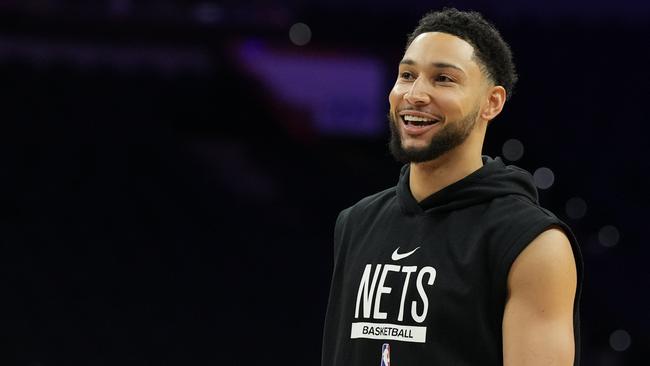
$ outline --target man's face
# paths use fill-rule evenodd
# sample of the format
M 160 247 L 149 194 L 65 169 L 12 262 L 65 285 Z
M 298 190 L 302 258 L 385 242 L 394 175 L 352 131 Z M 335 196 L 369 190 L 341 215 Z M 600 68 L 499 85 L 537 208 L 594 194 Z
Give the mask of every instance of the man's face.
M 419 35 L 407 49 L 399 66 L 398 76 L 394 86 L 389 95 L 390 109 L 389 117 L 391 130 L 390 148 L 396 159 L 405 162 L 422 162 L 436 159 L 464 142 L 473 130 L 480 110 L 480 100 L 483 95 L 487 81 L 474 57 L 474 49 L 469 43 L 453 35 L 439 32 L 430 32 Z

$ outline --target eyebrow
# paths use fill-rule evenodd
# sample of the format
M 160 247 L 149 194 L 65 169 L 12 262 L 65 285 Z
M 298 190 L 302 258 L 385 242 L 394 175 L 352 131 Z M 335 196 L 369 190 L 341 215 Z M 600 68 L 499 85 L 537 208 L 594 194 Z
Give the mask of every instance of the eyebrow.
M 464 73 L 465 75 L 465 71 L 460 67 L 453 64 L 442 62 L 435 62 L 431 63 L 431 65 L 437 68 L 452 68 L 460 71 Z M 418 64 L 414 60 L 408 59 L 404 59 L 400 61 L 400 65 L 404 64 L 407 65 L 411 65 L 413 66 Z

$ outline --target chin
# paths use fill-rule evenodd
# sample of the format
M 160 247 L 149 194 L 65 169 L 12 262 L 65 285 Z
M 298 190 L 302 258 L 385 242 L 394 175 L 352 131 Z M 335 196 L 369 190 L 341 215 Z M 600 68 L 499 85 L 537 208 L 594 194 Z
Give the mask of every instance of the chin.
M 403 139 L 401 142 L 401 146 L 403 150 L 410 152 L 418 152 L 427 150 L 430 144 L 430 141 L 409 141 L 405 142 Z

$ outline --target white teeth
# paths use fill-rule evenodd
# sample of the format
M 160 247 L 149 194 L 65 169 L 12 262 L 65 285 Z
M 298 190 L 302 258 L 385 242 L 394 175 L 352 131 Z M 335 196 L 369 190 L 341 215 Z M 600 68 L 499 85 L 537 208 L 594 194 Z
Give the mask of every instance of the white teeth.
M 435 120 L 427 118 L 410 115 L 403 115 L 403 119 L 406 121 L 411 122 L 430 122 L 435 121 Z

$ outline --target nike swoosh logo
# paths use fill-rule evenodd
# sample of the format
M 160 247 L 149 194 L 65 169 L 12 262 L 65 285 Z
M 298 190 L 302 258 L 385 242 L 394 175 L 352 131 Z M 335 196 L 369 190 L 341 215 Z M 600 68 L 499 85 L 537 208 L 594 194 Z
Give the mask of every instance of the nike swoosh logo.
M 405 258 L 411 255 L 421 247 L 418 247 L 411 251 L 403 254 L 398 253 L 399 247 L 392 253 L 391 258 L 393 261 L 397 261 Z

